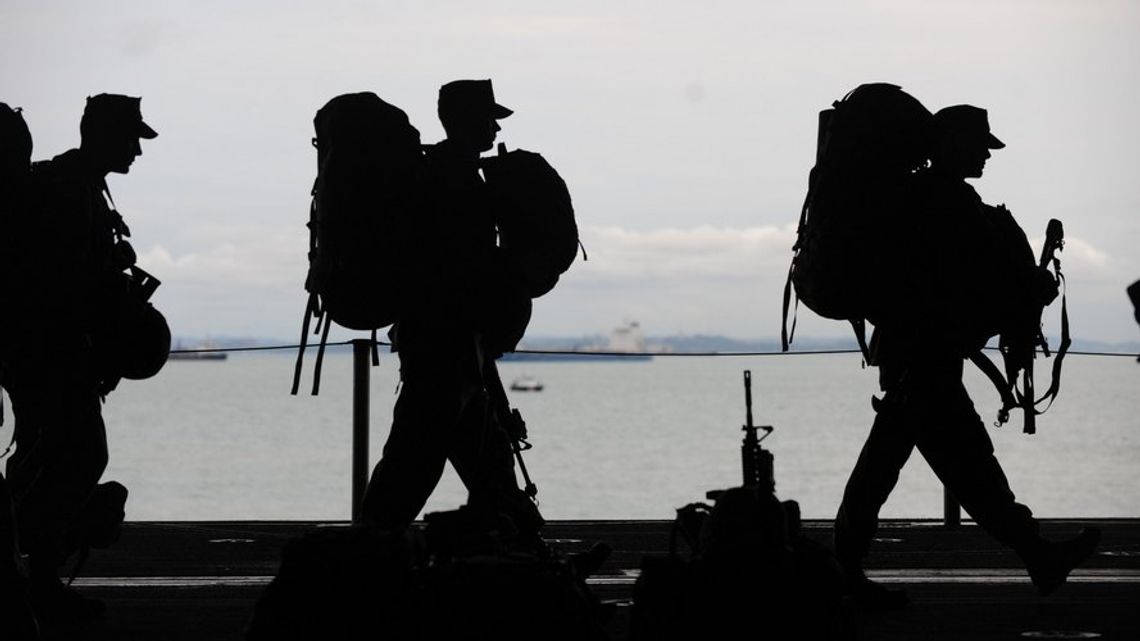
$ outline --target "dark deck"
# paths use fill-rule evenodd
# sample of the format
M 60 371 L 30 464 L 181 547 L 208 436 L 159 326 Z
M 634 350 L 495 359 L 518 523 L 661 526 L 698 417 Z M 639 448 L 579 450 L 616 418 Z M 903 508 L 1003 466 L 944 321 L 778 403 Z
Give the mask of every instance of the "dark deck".
M 932 521 L 885 522 L 868 565 L 872 577 L 907 588 L 913 603 L 902 611 L 859 616 L 859 639 L 977 639 L 1063 638 L 1140 639 L 1140 519 L 1116 520 L 1047 520 L 1042 523 L 1049 538 L 1062 538 L 1091 523 L 1101 526 L 1105 534 L 1099 554 L 1072 575 L 1070 582 L 1049 598 L 1038 597 L 1016 557 L 969 523 L 951 531 Z M 283 543 L 318 524 L 297 522 L 133 522 L 126 525 L 121 541 L 111 550 L 96 550 L 75 585 L 85 593 L 103 599 L 109 608 L 106 620 L 80 629 L 45 629 L 45 639 L 186 640 L 240 640 L 256 599 L 276 572 Z M 662 521 L 578 521 L 549 523 L 543 533 L 560 551 L 573 552 L 599 540 L 611 543 L 615 553 L 589 583 L 599 598 L 620 602 L 609 628 L 613 641 L 626 639 L 634 576 L 643 556 L 665 552 L 671 523 Z M 809 535 L 823 542 L 829 540 L 831 522 L 809 521 L 804 523 Z

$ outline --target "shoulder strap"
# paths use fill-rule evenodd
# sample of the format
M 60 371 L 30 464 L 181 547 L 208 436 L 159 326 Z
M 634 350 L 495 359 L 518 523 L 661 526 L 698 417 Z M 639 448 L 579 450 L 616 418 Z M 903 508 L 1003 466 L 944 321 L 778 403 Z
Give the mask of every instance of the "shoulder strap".
M 1061 374 L 1061 364 L 1071 345 L 1070 326 L 1067 311 L 1067 304 L 1065 290 L 1065 279 L 1060 270 L 1059 261 L 1054 258 L 1054 265 L 1057 277 L 1061 286 L 1061 339 L 1056 352 L 1051 374 L 1052 376 L 1050 386 L 1040 398 L 1034 400 L 1035 405 L 1048 401 L 1042 412 L 1048 409 L 1059 393 Z M 1047 345 L 1045 345 L 1045 353 L 1048 357 Z M 1040 341 L 1044 343 L 1043 336 Z
M 317 327 L 315 332 L 320 332 L 320 340 L 314 368 L 314 380 L 311 393 L 314 396 L 319 395 L 320 379 L 328 335 L 332 321 L 323 310 L 317 317 Z
M 797 238 L 792 249 L 793 255 L 788 272 L 783 293 L 781 339 L 782 352 L 787 352 L 793 339 L 796 325 L 798 308 L 798 293 L 796 296 L 792 307 L 793 285 L 792 278 L 796 265 L 796 257 L 801 246 L 802 237 L 806 227 L 809 205 L 811 199 L 816 171 L 814 167 L 809 174 L 809 187 L 802 206 L 800 219 L 797 228 Z M 792 316 L 790 330 L 788 323 L 789 310 Z
M 794 307 L 791 307 L 793 291 L 792 276 L 795 267 L 793 258 L 793 263 L 789 267 L 783 293 L 782 306 L 781 346 L 783 352 L 789 351 L 790 345 L 794 338 L 794 334 L 796 326 L 798 307 L 798 296 L 796 296 L 794 303 Z M 790 329 L 788 323 L 789 311 L 791 311 L 792 317 Z
M 997 390 L 1002 401 L 1002 408 L 999 410 L 995 426 L 1001 426 L 1009 420 L 1010 410 L 1020 405 L 1012 391 L 1012 387 L 1003 373 L 991 359 L 979 350 L 967 356 L 991 382 Z
M 307 347 L 308 336 L 312 317 L 319 315 L 318 306 L 319 304 L 316 293 L 310 293 L 304 314 L 303 319 L 300 342 L 297 357 L 295 364 L 294 374 L 291 391 L 291 395 L 297 395 L 299 389 L 300 379 L 302 371 L 304 354 Z
M 1051 354 L 1048 344 L 1039 325 L 1032 347 L 1027 345 L 1028 355 L 1021 354 L 1018 347 L 1005 344 L 1001 345 L 1005 369 L 1004 375 L 991 360 L 980 351 L 970 355 L 970 360 L 993 382 L 1001 397 L 1003 406 L 999 411 L 996 425 L 1000 426 L 1008 421 L 1010 409 L 1021 407 L 1024 412 L 1024 434 L 1034 434 L 1036 430 L 1035 418 L 1049 409 L 1059 393 L 1063 360 L 1071 345 L 1070 325 L 1067 310 L 1065 279 L 1060 268 L 1060 261 L 1055 252 L 1063 247 L 1063 230 L 1059 221 L 1051 220 L 1039 267 L 1046 268 L 1051 262 L 1061 290 L 1061 339 L 1055 354 Z M 1033 362 L 1039 347 L 1045 357 L 1055 356 L 1052 367 L 1050 386 L 1039 398 L 1034 389 L 1034 371 Z M 1017 385 L 1020 377 L 1020 390 Z
M 309 231 L 309 247 L 308 258 L 310 262 L 310 268 L 306 275 L 305 288 L 309 294 L 303 318 L 300 343 L 294 371 L 294 376 L 291 391 L 291 395 L 297 395 L 302 371 L 304 354 L 307 348 L 308 337 L 312 318 L 318 318 L 318 333 L 320 327 L 321 307 L 317 280 L 313 270 L 312 263 L 316 255 L 317 245 L 316 199 L 317 182 L 315 180 L 311 192 L 312 197 L 310 204 L 310 218 L 307 224 Z M 319 383 L 314 381 L 314 396 Z M 317 139 L 313 138 L 313 145 L 317 147 Z

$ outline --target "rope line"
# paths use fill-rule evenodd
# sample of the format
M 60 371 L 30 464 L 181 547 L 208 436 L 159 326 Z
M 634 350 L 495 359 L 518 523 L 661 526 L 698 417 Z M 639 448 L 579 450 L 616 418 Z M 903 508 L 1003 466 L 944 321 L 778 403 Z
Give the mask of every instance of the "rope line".
M 861 354 L 858 348 L 846 349 L 809 350 L 784 352 L 780 351 L 752 351 L 730 352 L 705 351 L 701 352 L 602 351 L 569 349 L 565 350 L 521 349 L 511 352 L 519 354 L 590 356 L 609 357 L 740 357 L 795 356 L 848 354 Z M 296 350 L 300 344 L 284 345 L 257 346 L 224 348 L 180 349 L 171 350 L 171 354 L 195 354 L 287 350 Z M 1119 357 L 1138 358 L 1140 354 L 1124 352 L 1110 352 L 1069 350 L 1068 355 L 1103 357 Z M 328 346 L 348 346 L 353 344 L 352 340 L 329 342 Z M 375 340 L 375 345 L 390 346 L 389 342 Z M 985 347 L 986 350 L 997 351 L 997 347 Z M 316 348 L 316 345 L 307 345 L 306 349 Z

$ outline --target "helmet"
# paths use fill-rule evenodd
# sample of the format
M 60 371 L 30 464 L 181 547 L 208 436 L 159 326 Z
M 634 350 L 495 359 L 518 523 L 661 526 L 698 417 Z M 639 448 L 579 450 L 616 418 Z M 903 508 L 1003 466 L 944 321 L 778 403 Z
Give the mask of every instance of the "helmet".
M 144 303 L 136 312 L 131 314 L 119 329 L 116 352 L 114 356 L 119 374 L 125 379 L 140 380 L 152 377 L 160 371 L 168 359 L 171 347 L 171 332 L 164 316 L 151 303 Z

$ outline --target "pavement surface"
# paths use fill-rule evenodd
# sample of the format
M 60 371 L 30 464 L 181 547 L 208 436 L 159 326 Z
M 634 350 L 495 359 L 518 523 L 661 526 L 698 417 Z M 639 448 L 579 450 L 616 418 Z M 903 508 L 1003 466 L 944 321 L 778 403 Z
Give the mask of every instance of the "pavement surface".
M 1104 534 L 1098 553 L 1070 576 L 1069 582 L 1049 597 L 1038 596 L 1018 558 L 970 522 L 949 529 L 936 521 L 884 521 L 868 561 L 868 575 L 879 582 L 907 590 L 911 605 L 889 613 L 852 612 L 854 638 L 881 640 L 1114 639 L 1140 641 L 1140 519 L 1086 520 L 1042 520 L 1046 538 L 1064 539 L 1088 524 L 1102 527 Z M 255 604 L 279 570 L 283 545 L 306 532 L 347 527 L 345 523 L 283 522 L 129 522 L 115 547 L 94 551 L 73 585 L 83 594 L 104 600 L 108 610 L 105 619 L 81 625 L 44 624 L 43 640 L 173 640 L 215 641 L 243 640 Z M 560 521 L 547 524 L 543 535 L 559 553 L 573 554 L 604 540 L 614 551 L 587 582 L 590 591 L 611 609 L 604 629 L 612 641 L 629 639 L 634 586 L 645 558 L 668 553 L 672 521 Z M 826 545 L 830 542 L 830 521 L 805 521 L 806 536 Z M 763 604 L 757 604 L 757 618 L 764 615 Z

